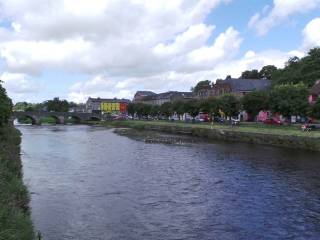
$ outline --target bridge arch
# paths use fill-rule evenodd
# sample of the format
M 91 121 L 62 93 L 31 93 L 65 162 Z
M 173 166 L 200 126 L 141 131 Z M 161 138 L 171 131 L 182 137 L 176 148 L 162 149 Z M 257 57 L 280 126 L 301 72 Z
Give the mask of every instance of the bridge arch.
M 71 123 L 69 122 L 76 124 L 80 124 L 82 122 L 82 118 L 76 115 L 71 115 L 67 117 L 66 122 Z
M 23 122 L 20 123 L 24 123 L 23 120 L 28 119 L 30 120 L 32 125 L 39 125 L 40 123 L 40 119 L 36 116 L 29 114 L 15 114 L 11 117 L 10 122 L 11 120 L 12 124 L 17 120 L 19 123 L 19 120 Z

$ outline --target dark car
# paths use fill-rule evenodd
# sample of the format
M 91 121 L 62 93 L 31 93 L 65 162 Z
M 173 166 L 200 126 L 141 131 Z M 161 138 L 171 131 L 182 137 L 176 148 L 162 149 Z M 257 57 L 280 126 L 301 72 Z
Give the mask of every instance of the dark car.
M 214 117 L 214 121 L 218 123 L 224 123 L 225 121 L 225 119 L 220 117 Z

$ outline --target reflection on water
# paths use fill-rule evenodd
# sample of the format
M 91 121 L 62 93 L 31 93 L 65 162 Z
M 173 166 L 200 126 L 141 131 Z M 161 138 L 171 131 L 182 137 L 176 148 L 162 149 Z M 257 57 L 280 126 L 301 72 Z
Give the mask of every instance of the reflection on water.
M 80 126 L 44 126 L 40 127 L 22 126 L 18 128 L 23 132 L 22 154 L 25 181 L 32 193 L 31 198 L 32 215 L 36 228 L 40 230 L 46 240 L 75 239 L 79 240 L 98 239 L 218 239 L 320 239 L 320 154 L 244 144 L 223 143 L 209 144 L 193 144 L 185 146 L 150 144 L 114 134 L 111 130 L 98 127 Z

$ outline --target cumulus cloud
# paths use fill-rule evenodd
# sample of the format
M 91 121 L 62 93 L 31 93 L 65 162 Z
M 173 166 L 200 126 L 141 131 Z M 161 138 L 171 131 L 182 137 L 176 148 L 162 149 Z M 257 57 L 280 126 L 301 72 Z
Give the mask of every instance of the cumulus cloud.
M 252 16 L 249 22 L 248 26 L 252 29 L 256 30 L 259 35 L 264 35 L 268 33 L 270 29 L 277 25 L 278 25 L 285 21 L 291 16 L 298 13 L 306 13 L 310 11 L 315 9 L 320 8 L 320 0 L 274 0 L 271 10 L 269 6 L 267 6 L 260 12 Z
M 306 50 L 311 48 L 314 47 L 320 46 L 320 18 L 315 18 L 307 24 L 303 31 L 303 48 L 306 49 Z

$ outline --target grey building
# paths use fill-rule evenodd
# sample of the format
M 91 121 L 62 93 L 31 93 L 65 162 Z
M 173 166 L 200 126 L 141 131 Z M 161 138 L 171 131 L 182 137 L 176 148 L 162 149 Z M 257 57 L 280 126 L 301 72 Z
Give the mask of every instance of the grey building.
M 174 91 L 170 91 L 168 92 L 162 93 L 144 97 L 145 98 L 142 98 L 140 102 L 147 104 L 154 105 L 159 105 L 159 106 L 167 102 L 171 102 L 179 100 L 183 100 L 194 99 L 195 97 L 193 93 L 191 92 L 182 92 Z

